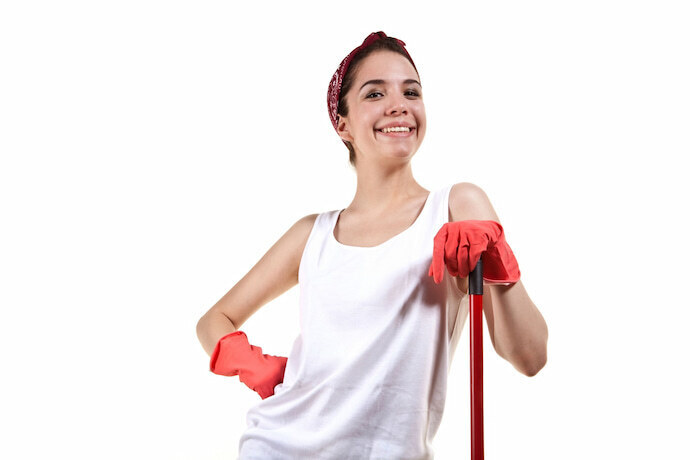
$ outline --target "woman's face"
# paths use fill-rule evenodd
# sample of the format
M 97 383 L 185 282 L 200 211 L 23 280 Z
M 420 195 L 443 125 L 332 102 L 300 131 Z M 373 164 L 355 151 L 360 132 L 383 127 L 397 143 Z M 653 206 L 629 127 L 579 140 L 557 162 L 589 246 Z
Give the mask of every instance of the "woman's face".
M 345 97 L 348 107 L 348 117 L 340 117 L 338 131 L 343 139 L 352 143 L 360 161 L 360 156 L 368 157 L 372 155 L 397 158 L 410 158 L 418 149 L 424 137 L 426 126 L 426 116 L 418 74 L 410 62 L 401 54 L 386 50 L 372 53 L 361 62 L 355 76 L 353 85 Z M 389 132 L 389 128 L 399 128 Z

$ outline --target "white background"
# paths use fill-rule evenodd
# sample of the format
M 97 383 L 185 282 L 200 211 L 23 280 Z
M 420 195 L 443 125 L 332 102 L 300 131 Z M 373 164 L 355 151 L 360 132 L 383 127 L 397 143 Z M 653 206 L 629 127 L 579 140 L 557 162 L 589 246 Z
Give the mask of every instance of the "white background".
M 425 141 L 412 162 L 415 179 L 429 190 L 465 180 L 483 187 L 494 205 L 522 269 L 524 284 L 549 325 L 549 362 L 536 377 L 526 378 L 494 352 L 485 328 L 485 439 L 487 459 L 690 459 L 684 440 L 688 430 L 688 259 L 687 166 L 681 163 L 690 152 L 690 16 L 684 1 L 517 1 L 461 2 L 436 6 L 415 2 L 200 2 L 142 1 L 3 2 L 0 11 L 0 302 L 2 458 L 141 459 L 235 459 L 247 409 L 261 399 L 236 379 L 213 375 L 195 332 L 196 321 L 243 276 L 294 222 L 305 215 L 346 207 L 354 195 L 356 177 L 326 112 L 326 87 L 340 60 L 371 32 L 382 30 L 405 41 L 421 75 L 429 125 Z M 437 460 L 469 458 L 469 340 L 466 326 L 453 365 L 444 419 L 434 443 Z M 287 356 L 298 333 L 297 286 L 259 310 L 242 328 L 265 353 Z

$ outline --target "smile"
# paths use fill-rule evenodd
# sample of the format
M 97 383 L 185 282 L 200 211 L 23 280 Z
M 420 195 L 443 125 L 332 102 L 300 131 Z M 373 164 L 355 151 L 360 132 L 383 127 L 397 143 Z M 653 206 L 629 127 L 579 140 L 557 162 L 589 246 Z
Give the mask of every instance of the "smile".
M 384 128 L 378 131 L 385 133 L 396 132 L 409 132 L 414 128 L 404 127 L 390 127 L 388 128 Z
M 375 129 L 376 132 L 387 137 L 410 137 L 416 128 L 412 127 L 407 127 L 399 126 L 397 127 L 390 127 L 379 129 Z

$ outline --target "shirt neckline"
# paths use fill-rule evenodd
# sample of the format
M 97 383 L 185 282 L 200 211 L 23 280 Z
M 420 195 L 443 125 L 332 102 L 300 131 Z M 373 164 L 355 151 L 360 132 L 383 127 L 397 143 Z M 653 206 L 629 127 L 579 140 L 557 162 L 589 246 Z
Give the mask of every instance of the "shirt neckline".
M 413 223 L 408 227 L 399 233 L 393 236 L 387 240 L 375 246 L 358 246 L 343 244 L 335 238 L 334 231 L 340 215 L 345 209 L 338 210 L 329 231 L 329 237 L 336 245 L 347 248 L 353 248 L 357 250 L 371 250 L 380 248 L 399 238 L 414 228 L 421 219 L 425 212 L 431 200 L 431 197 L 434 192 L 432 189 L 428 194 L 421 211 Z

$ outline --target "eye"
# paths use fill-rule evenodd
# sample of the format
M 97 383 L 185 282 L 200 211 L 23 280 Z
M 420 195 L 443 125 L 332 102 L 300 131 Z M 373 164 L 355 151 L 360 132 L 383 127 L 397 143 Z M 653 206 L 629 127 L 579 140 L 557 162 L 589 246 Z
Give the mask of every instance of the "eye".
M 382 96 L 382 93 L 377 91 L 370 92 L 372 93 L 367 94 L 366 98 L 374 98 L 371 96 L 380 95 Z
M 405 95 L 417 97 L 421 95 L 415 90 L 407 90 L 405 93 Z

